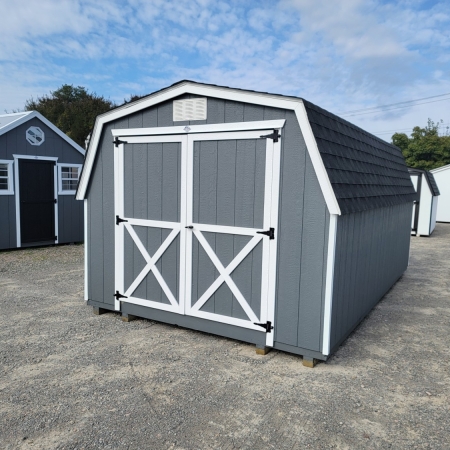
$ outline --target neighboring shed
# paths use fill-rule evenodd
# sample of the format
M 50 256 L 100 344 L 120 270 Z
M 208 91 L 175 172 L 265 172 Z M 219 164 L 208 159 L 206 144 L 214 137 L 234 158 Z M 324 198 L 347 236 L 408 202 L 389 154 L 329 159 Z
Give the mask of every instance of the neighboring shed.
M 436 222 L 450 222 L 450 164 L 430 171 L 433 175 L 440 193 L 439 202 L 437 207 Z
M 412 205 L 416 195 L 399 149 L 307 101 L 295 98 L 184 81 L 97 117 L 76 198 L 85 200 L 87 213 L 86 272 L 86 300 L 98 313 L 107 310 L 120 311 L 124 317 L 139 316 L 253 343 L 264 352 L 269 347 L 302 355 L 308 365 L 315 359 L 326 360 L 404 272 L 408 264 Z
M 411 180 L 418 195 L 418 199 L 414 203 L 411 226 L 411 234 L 418 236 L 430 236 L 435 228 L 436 222 L 436 215 L 438 208 L 438 197 L 440 193 L 434 177 L 432 173 L 428 171 L 412 168 L 408 168 Z
M 84 235 L 83 204 L 75 199 L 75 193 L 84 158 L 85 151 L 65 134 L 36 111 L 0 115 L 0 249 L 9 249 L 21 247 L 77 242 L 83 241 Z

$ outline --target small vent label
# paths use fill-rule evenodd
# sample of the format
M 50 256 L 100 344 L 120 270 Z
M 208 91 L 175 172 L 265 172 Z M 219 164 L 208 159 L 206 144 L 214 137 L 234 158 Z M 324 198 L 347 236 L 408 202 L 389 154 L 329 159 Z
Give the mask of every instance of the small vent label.
M 173 105 L 173 122 L 179 121 L 206 120 L 207 116 L 207 98 L 197 98 L 195 99 L 174 100 Z

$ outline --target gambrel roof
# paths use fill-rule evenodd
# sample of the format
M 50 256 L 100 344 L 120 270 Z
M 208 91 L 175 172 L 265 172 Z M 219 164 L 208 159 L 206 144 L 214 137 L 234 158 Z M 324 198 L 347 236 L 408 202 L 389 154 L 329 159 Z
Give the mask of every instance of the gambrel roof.
M 0 115 L 0 136 L 6 133 L 28 121 L 34 118 L 38 119 L 42 122 L 83 155 L 85 155 L 85 150 L 47 119 L 43 115 L 36 111 L 26 111 L 26 112 L 6 114 Z
M 184 80 L 173 85 L 142 98 L 135 102 L 127 104 L 101 115 L 97 118 L 88 151 L 77 194 L 78 200 L 85 197 L 103 126 L 107 123 L 149 107 L 185 94 L 190 94 L 260 105 L 294 111 L 296 116 L 324 197 L 330 214 L 344 214 L 415 201 L 416 195 L 404 159 L 399 148 L 386 142 L 337 116 L 301 98 L 219 86 Z
M 408 169 L 410 174 L 418 175 L 423 174 L 425 179 L 426 179 L 428 185 L 433 196 L 439 196 L 440 194 L 438 187 L 433 174 L 429 171 L 414 168 L 410 168 Z

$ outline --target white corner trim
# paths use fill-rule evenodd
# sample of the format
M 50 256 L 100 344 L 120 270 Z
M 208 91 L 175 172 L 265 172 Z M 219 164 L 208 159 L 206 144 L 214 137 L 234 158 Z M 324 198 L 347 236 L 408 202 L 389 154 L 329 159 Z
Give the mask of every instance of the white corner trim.
M 332 309 L 333 291 L 335 260 L 336 240 L 338 216 L 337 214 L 330 214 L 327 262 L 326 273 L 325 297 L 323 331 L 322 348 L 322 354 L 328 356 L 330 352 L 331 328 Z
M 54 199 L 55 197 L 54 212 L 55 220 L 54 227 L 56 239 L 55 240 L 55 244 L 59 244 L 59 231 L 58 208 L 58 204 L 59 202 L 57 201 L 58 195 L 58 187 L 57 166 L 55 163 L 54 170 Z
M 37 118 L 74 148 L 84 156 L 85 154 L 85 150 L 64 133 L 52 123 L 37 111 L 30 111 L 11 123 L 0 129 L 0 135 L 2 135 L 34 118 Z
M 8 188 L 5 190 L 0 190 L 0 195 L 14 195 L 14 178 L 13 174 L 14 160 L 1 160 L 0 158 L 0 164 L 6 164 L 7 166 L 7 178 Z
M 341 215 L 341 212 L 324 164 L 319 151 L 311 126 L 309 122 L 304 104 L 301 102 L 295 109 L 295 113 L 303 136 L 315 171 L 326 203 L 330 214 L 334 214 Z
M 224 87 L 203 85 L 186 81 L 158 92 L 130 105 L 127 105 L 97 117 L 86 157 L 77 192 L 76 198 L 82 201 L 85 197 L 90 177 L 93 167 L 104 124 L 121 118 L 144 109 L 187 93 L 207 97 L 214 97 L 234 101 L 295 111 L 302 132 L 310 135 L 305 137 L 307 148 L 318 176 L 320 186 L 330 213 L 340 215 L 341 212 L 322 160 L 307 117 L 305 108 L 301 99 L 248 91 Z
M 89 225 L 88 216 L 88 201 L 86 198 L 84 201 L 84 298 L 86 301 L 89 300 L 88 279 L 88 259 L 89 255 L 88 250 L 88 223 Z

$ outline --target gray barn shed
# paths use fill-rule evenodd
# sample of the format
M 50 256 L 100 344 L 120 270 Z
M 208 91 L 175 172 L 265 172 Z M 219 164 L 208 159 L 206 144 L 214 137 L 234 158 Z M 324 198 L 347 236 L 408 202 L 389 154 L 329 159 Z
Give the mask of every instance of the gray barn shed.
M 39 113 L 34 111 L 0 115 L 0 249 L 8 249 L 33 246 L 77 242 L 83 241 L 84 233 L 83 204 L 75 199 L 76 190 L 85 152 L 81 147 Z
M 296 98 L 184 81 L 97 117 L 77 194 L 87 204 L 86 281 L 86 301 L 98 312 L 119 311 L 125 316 L 138 316 L 254 343 L 260 349 L 271 347 L 304 356 L 304 362 L 327 359 L 405 271 L 408 263 L 412 206 L 416 195 L 400 150 L 340 118 L 300 98 Z

